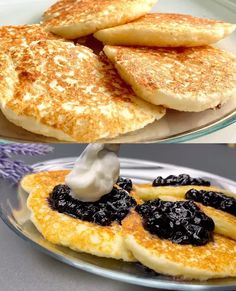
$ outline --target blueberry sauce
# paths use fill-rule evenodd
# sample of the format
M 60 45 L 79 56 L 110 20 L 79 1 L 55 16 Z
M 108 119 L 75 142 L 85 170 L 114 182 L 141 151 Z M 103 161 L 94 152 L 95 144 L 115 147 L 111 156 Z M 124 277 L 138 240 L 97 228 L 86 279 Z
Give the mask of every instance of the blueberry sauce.
M 129 192 L 131 191 L 133 186 L 132 181 L 131 179 L 123 178 L 124 177 L 119 177 L 117 182 L 116 184 L 123 189 Z
M 141 205 L 137 205 L 135 209 L 142 217 L 144 228 L 152 234 L 157 235 L 161 239 L 166 239 L 178 244 L 184 245 L 189 244 L 196 246 L 202 246 L 213 240 L 213 231 L 215 226 L 213 220 L 202 212 L 198 206 L 193 201 L 185 201 L 169 202 L 156 199 L 157 200 L 148 201 Z
M 202 191 L 198 191 L 194 189 L 190 189 L 185 195 L 186 200 L 194 200 L 192 201 L 198 202 L 206 206 L 209 206 L 219 210 L 221 210 L 228 213 L 233 215 L 236 216 L 236 199 L 232 197 L 229 197 L 220 192 L 206 191 L 200 190 Z
M 181 174 L 178 176 L 171 175 L 166 178 L 164 178 L 160 176 L 156 178 L 153 182 L 152 186 L 154 187 L 165 186 L 184 186 L 188 185 L 203 186 L 210 186 L 211 184 L 210 182 L 205 180 L 201 178 L 193 178 L 186 174 Z
M 105 195 L 99 200 L 95 202 L 83 202 L 79 200 L 73 198 L 70 194 L 71 191 L 69 187 L 65 185 L 57 185 L 53 190 L 48 200 L 50 205 L 52 209 L 57 211 L 71 216 L 75 218 L 93 223 L 104 226 L 109 226 L 115 221 L 119 223 L 126 217 L 132 207 L 135 207 L 137 204 L 135 200 L 130 196 L 128 192 L 122 189 L 113 188 L 113 189 L 110 193 Z

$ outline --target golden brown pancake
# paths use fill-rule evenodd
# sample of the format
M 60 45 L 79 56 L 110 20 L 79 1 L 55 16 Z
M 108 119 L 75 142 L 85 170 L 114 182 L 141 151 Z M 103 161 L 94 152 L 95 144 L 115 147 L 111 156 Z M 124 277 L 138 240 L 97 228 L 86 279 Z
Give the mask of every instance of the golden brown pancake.
M 14 65 L 11 58 L 6 54 L 0 52 L 0 102 L 6 102 L 8 98 L 13 98 L 15 85 L 17 81 L 17 74 L 15 70 Z
M 16 70 L 17 78 L 11 80 L 15 86 L 13 94 L 8 92 L 2 83 L 5 83 L 4 77 L 8 72 L 0 71 L 0 105 L 3 113 L 9 121 L 29 131 L 65 141 L 92 142 L 104 138 L 110 138 L 142 128 L 160 118 L 166 113 L 164 108 L 151 105 L 136 97 L 132 91 L 119 77 L 113 67 L 104 56 L 97 56 L 89 49 L 83 46 L 76 46 L 72 43 L 56 40 L 32 42 L 24 51 L 24 56 L 16 68 L 13 63 L 8 70 Z M 0 55 L 3 60 L 6 55 Z
M 5 26 L 0 26 L 0 49 L 8 52 L 15 62 L 22 58 L 23 54 L 23 50 L 28 47 L 29 44 L 35 41 L 44 40 L 54 40 L 59 39 L 59 37 L 49 32 L 45 31 L 44 27 L 38 24 L 31 25 Z
M 125 241 L 127 246 L 132 252 L 136 259 L 149 268 L 159 273 L 189 279 L 206 280 L 214 278 L 232 277 L 236 276 L 236 241 L 224 237 L 217 234 L 214 235 L 214 241 L 202 246 L 182 245 L 173 243 L 168 240 L 163 240 L 154 235 L 152 235 L 144 229 L 141 218 L 135 211 L 134 213 L 125 218 L 123 222 L 123 226 L 125 234 Z
M 47 29 L 68 39 L 74 39 L 91 34 L 101 29 L 102 29 L 119 25 L 132 21 L 144 15 L 151 10 L 157 1 L 155 0 L 99 0 L 95 1 L 91 0 L 60 0 L 47 10 L 44 15 L 43 23 Z
M 137 96 L 153 104 L 166 106 L 165 107 L 181 111 L 197 112 L 216 107 L 225 103 L 236 91 L 236 57 L 230 53 L 224 51 L 210 46 L 203 47 L 170 49 L 164 48 L 153 48 L 110 46 L 105 46 L 104 51 L 107 56 L 115 66 L 121 76 L 133 89 Z
M 105 29 L 99 31 L 94 34 L 96 38 L 106 44 L 113 45 L 121 45 L 169 47 L 188 47 L 209 45 L 217 42 L 232 33 L 235 29 L 236 25 L 219 21 L 194 17 L 189 15 L 162 13 L 150 13 L 132 22 L 123 25 Z
M 121 259 L 125 261 L 136 261 L 130 252 L 126 247 L 124 243 L 122 226 L 115 222 L 110 226 L 102 226 L 92 223 L 84 221 L 56 211 L 49 206 L 48 199 L 51 192 L 55 186 L 65 181 L 65 177 L 68 171 L 54 171 L 50 172 L 44 172 L 27 176 L 22 180 L 21 184 L 25 190 L 31 192 L 27 201 L 27 205 L 31 212 L 31 219 L 41 234 L 51 243 L 68 247 L 76 251 L 83 252 L 99 256 L 117 259 Z
M 36 173 L 30 174 L 23 177 L 20 183 L 22 188 L 27 192 L 29 193 L 35 189 L 39 186 L 41 187 L 42 186 L 63 184 L 65 180 L 65 176 L 69 174 L 70 170 L 60 170 L 56 171 L 47 171 Z
M 212 186 L 197 186 L 193 185 L 185 186 L 164 186 L 154 187 L 150 184 L 146 183 L 148 184 L 135 184 L 134 186 L 134 190 L 139 197 L 144 200 L 150 200 L 160 198 L 163 196 L 172 196 L 178 198 L 184 198 L 186 193 L 190 190 L 192 189 L 210 191 L 216 192 L 220 192 L 231 197 L 236 197 L 236 195 L 233 193 L 224 189 Z

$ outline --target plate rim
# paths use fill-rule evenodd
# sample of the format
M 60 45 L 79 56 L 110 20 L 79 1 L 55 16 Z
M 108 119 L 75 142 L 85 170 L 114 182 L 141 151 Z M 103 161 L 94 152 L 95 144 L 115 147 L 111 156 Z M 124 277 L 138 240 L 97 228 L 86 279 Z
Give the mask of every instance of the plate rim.
M 208 136 L 208 135 L 219 131 L 232 125 L 236 123 L 236 108 L 233 111 L 220 119 L 213 122 L 210 122 L 204 125 L 200 126 L 193 130 L 187 130 L 179 134 L 175 134 L 169 137 L 157 139 L 153 138 L 146 140 L 133 142 L 136 143 L 158 143 L 163 144 L 181 143 L 188 142 L 201 137 Z M 22 138 L 23 139 L 17 139 L 9 137 L 4 138 L 3 136 L 0 136 L 0 143 L 13 143 L 17 142 L 22 143 L 43 143 L 43 144 L 47 143 L 51 144 L 56 143 L 63 144 L 67 144 L 80 143 L 78 142 L 68 142 L 55 139 L 51 141 L 30 141 L 26 139 Z M 108 140 L 104 140 L 107 142 L 115 142 L 113 138 Z M 116 139 L 123 138 L 122 135 L 115 138 Z M 53 138 L 51 137 L 44 137 L 47 138 Z M 39 136 L 41 135 L 36 135 Z
M 213 121 L 207 123 L 201 126 L 197 126 L 193 129 L 183 130 L 179 133 L 175 133 L 170 136 L 159 138 L 152 138 L 141 140 L 133 143 L 180 143 L 184 142 L 193 141 L 198 138 L 202 137 L 206 137 L 210 134 L 217 132 L 236 123 L 236 108 L 231 111 L 225 114 L 221 117 L 219 117 Z M 221 6 L 227 9 L 236 14 L 236 3 L 232 2 L 235 0 L 225 0 L 225 4 L 220 0 L 210 0 L 217 6 Z M 0 136 L 0 142 L 6 143 L 7 142 L 31 142 L 36 143 L 37 141 L 31 140 L 24 139 L 24 137 L 20 138 L 17 138 Z M 8 0 L 1 0 L 0 7 L 5 5 L 8 6 L 13 6 L 15 2 L 16 4 L 23 3 L 23 5 L 27 5 L 28 2 L 33 3 L 33 0 L 12 0 L 10 4 Z M 55 139 L 52 137 L 53 141 L 38 141 L 38 142 L 45 143 L 68 143 L 68 142 Z M 40 0 L 45 3 L 52 3 L 48 0 Z M 122 135 L 117 137 L 118 139 L 123 137 Z M 111 143 L 114 139 L 110 139 Z M 130 141 L 126 142 L 124 143 L 130 143 Z M 190 1 L 194 3 L 194 0 Z M 132 132 L 129 133 L 132 134 Z
M 191 285 L 191 281 L 189 282 L 180 282 L 176 281 L 170 282 L 164 282 L 160 279 L 149 279 L 145 280 L 141 278 L 139 278 L 124 272 L 111 271 L 105 268 L 99 266 L 95 266 L 91 263 L 85 262 L 77 258 L 76 257 L 76 262 L 69 259 L 63 256 L 62 254 L 56 253 L 50 250 L 33 240 L 24 233 L 19 230 L 3 213 L 3 212 L 0 206 L 0 217 L 2 220 L 13 232 L 30 245 L 37 250 L 55 259 L 78 269 L 106 278 L 122 282 L 145 287 L 160 288 L 167 290 L 187 290 L 191 291 L 196 290 L 220 290 L 224 291 L 229 290 L 235 290 L 236 284 L 221 285 L 217 285 L 213 284 L 209 286 L 205 285 L 201 285 L 200 281 L 195 284 L 196 285 Z M 236 184 L 236 181 L 205 171 L 200 170 L 192 168 L 179 166 L 174 164 L 154 162 L 148 160 L 128 158 L 120 158 L 121 162 L 145 162 L 151 165 L 165 167 L 169 168 L 174 167 L 174 168 L 178 167 L 182 170 L 186 170 L 190 169 L 199 172 L 199 174 L 204 175 L 210 174 L 214 178 L 219 179 L 227 183 L 232 184 Z M 65 160 L 75 160 L 75 157 L 68 157 L 64 158 L 50 159 L 33 164 L 32 166 L 36 167 L 41 164 L 47 162 L 53 162 Z

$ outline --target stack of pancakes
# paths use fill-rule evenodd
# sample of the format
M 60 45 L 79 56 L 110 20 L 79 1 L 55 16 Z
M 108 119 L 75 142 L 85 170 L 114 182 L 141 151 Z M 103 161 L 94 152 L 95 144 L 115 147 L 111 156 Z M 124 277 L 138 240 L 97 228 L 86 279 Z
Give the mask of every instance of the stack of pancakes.
M 201 211 L 214 220 L 215 228 L 213 235 L 213 239 L 204 245 L 198 246 L 187 244 L 178 244 L 166 239 L 162 239 L 146 230 L 143 223 L 142 218 L 133 208 L 120 224 L 114 221 L 110 226 L 102 226 L 95 223 L 80 220 L 64 213 L 61 213 L 52 209 L 49 204 L 48 199 L 54 187 L 59 184 L 65 184 L 65 176 L 70 172 L 66 171 L 53 171 L 51 172 L 43 172 L 25 176 L 21 182 L 22 187 L 30 194 L 27 203 L 27 205 L 31 212 L 31 220 L 46 239 L 52 243 L 68 247 L 76 251 L 83 252 L 99 256 L 133 262 L 139 261 L 145 266 L 159 273 L 178 277 L 186 279 L 206 280 L 214 278 L 232 277 L 236 277 L 236 216 L 214 208 L 197 203 Z M 155 193 L 150 194 L 149 199 L 153 199 L 160 198 L 165 201 L 176 201 L 182 200 L 183 192 L 185 191 L 182 187 L 178 187 L 173 197 L 168 190 L 169 196 L 166 193 L 165 187 L 159 187 L 159 191 Z M 131 194 L 138 204 L 142 204 L 143 192 L 139 189 L 144 188 L 144 185 L 134 185 Z M 145 185 L 146 193 L 151 189 L 152 185 Z M 235 194 L 227 193 L 227 195 L 236 198 Z M 207 187 L 202 188 L 212 190 L 216 188 Z
M 140 129 L 164 116 L 167 108 L 183 111 L 196 112 L 218 107 L 226 102 L 236 90 L 236 58 L 231 54 L 210 45 L 229 35 L 235 29 L 235 25 L 218 21 L 198 18 L 187 15 L 148 13 L 155 4 L 157 0 L 64 0 L 60 0 L 45 12 L 41 24 L 32 25 L 0 27 L 0 108 L 8 120 L 15 124 L 35 133 L 65 141 L 92 142 L 105 138 L 111 138 Z M 91 43 L 92 34 L 106 45 L 100 54 L 81 44 Z

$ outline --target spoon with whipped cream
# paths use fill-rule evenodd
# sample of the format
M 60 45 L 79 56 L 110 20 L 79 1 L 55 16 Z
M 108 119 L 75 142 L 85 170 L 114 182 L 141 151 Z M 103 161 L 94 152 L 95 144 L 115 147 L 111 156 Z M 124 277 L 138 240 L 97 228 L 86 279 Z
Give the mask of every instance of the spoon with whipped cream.
M 65 181 L 67 185 L 71 188 L 71 195 L 75 198 L 81 201 L 92 202 L 99 200 L 103 195 L 110 193 L 114 185 L 117 181 L 120 173 L 120 164 L 118 154 L 119 154 L 120 144 L 89 144 L 81 155 L 76 161 L 73 170 L 66 176 Z

